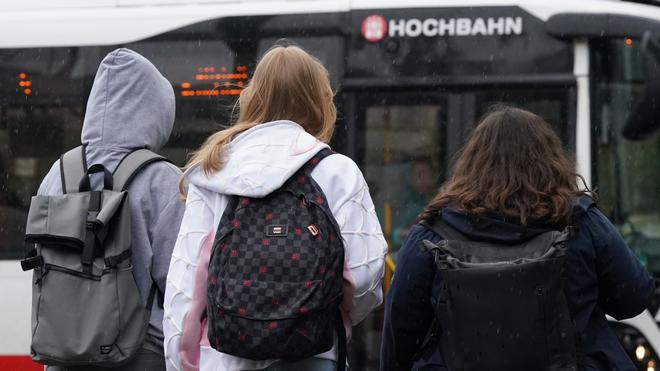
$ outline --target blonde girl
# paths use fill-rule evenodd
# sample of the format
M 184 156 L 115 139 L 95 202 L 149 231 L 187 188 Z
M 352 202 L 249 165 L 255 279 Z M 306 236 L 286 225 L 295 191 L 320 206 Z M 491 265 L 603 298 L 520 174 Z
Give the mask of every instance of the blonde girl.
M 261 58 L 249 83 L 239 96 L 237 122 L 228 128 L 211 135 L 190 160 L 180 184 L 181 194 L 186 200 L 186 210 L 169 269 L 164 307 L 165 311 L 164 327 L 167 370 L 336 370 L 337 343 L 329 351 L 298 362 L 286 362 L 279 360 L 252 360 L 221 353 L 210 347 L 205 333 L 206 283 L 210 245 L 230 196 L 235 195 L 253 198 L 263 197 L 277 189 L 320 150 L 327 148 L 335 127 L 336 111 L 327 71 L 319 61 L 297 46 L 274 46 Z M 365 180 L 357 165 L 348 157 L 335 153 L 323 159 L 310 174 L 325 194 L 331 211 L 339 226 L 345 250 L 343 302 L 340 307 L 348 337 L 352 325 L 357 324 L 375 307 L 382 302 L 381 281 L 383 273 L 383 259 L 387 248 Z

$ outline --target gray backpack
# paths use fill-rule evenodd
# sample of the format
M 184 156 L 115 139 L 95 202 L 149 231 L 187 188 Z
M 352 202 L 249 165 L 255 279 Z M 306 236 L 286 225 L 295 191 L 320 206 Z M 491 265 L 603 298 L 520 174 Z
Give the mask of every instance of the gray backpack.
M 149 321 L 150 311 L 156 291 L 155 284 L 151 288 L 146 305 L 142 302 L 133 276 L 131 260 L 131 236 L 127 186 L 140 170 L 154 162 L 167 160 L 145 149 L 136 150 L 123 158 L 113 175 L 100 163 L 87 168 L 85 150 L 82 145 L 62 155 L 59 162 L 64 195 L 48 196 L 34 196 L 31 201 L 26 228 L 27 256 L 21 263 L 24 271 L 33 270 L 32 315 L 32 333 L 31 354 L 34 361 L 47 365 L 60 366 L 118 366 L 127 361 L 141 348 Z M 102 190 L 90 190 L 90 175 L 94 173 L 103 173 L 104 183 Z
M 576 347 L 575 327 L 564 291 L 563 268 L 572 226 L 561 231 L 551 230 L 524 241 L 509 245 L 486 241 L 473 241 L 438 217 L 420 223 L 444 238 L 438 245 L 424 239 L 420 248 L 433 254 L 437 271 L 443 276 L 442 299 L 437 301 L 435 319 L 419 354 L 423 354 L 429 344 L 439 346 L 450 370 L 470 371 L 475 370 L 504 371 L 513 370 L 576 371 L 578 367 Z

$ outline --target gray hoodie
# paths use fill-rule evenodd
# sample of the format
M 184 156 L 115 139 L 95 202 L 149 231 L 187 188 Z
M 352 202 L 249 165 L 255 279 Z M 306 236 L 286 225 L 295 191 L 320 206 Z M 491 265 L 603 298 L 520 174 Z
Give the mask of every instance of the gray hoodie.
M 122 48 L 109 53 L 103 60 L 97 72 L 87 105 L 81 136 L 82 143 L 87 145 L 87 161 L 89 165 L 100 163 L 110 170 L 114 170 L 121 158 L 135 148 L 148 148 L 157 152 L 167 141 L 172 131 L 175 114 L 175 96 L 171 85 L 148 60 L 132 50 Z M 177 183 L 181 173 L 177 166 L 164 162 L 158 162 L 149 166 L 138 174 L 128 188 L 131 217 L 134 275 L 144 302 L 153 282 L 157 284 L 160 298 L 154 302 L 145 347 L 163 355 L 163 339 L 162 326 L 163 312 L 159 305 L 162 301 L 171 254 L 176 240 L 185 205 L 178 198 Z M 53 195 L 62 194 L 59 165 L 58 160 L 43 180 L 37 192 L 41 195 Z

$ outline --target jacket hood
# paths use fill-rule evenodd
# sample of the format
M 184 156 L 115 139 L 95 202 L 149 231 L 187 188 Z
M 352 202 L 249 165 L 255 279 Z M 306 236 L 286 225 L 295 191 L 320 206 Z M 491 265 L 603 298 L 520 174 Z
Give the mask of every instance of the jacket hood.
M 175 114 L 175 98 L 172 86 L 147 59 L 130 49 L 120 48 L 109 53 L 103 60 L 98 69 L 88 101 L 81 136 L 82 143 L 93 149 L 111 151 L 123 151 L 144 147 L 157 151 L 167 142 L 172 130 Z
M 524 226 L 516 219 L 500 215 L 490 215 L 470 216 L 459 212 L 450 208 L 444 208 L 441 213 L 441 217 L 446 223 L 471 239 L 477 241 L 484 241 L 502 244 L 511 245 L 521 243 L 530 239 L 542 233 L 555 229 L 553 226 L 544 224 L 536 224 Z
M 319 151 L 329 146 L 309 134 L 299 125 L 291 121 L 281 120 L 258 125 L 238 135 L 226 148 L 223 154 L 224 166 L 220 171 L 207 175 L 198 166 L 190 169 L 185 175 L 188 182 L 198 187 L 222 194 L 243 196 L 259 198 L 267 195 L 278 188 Z

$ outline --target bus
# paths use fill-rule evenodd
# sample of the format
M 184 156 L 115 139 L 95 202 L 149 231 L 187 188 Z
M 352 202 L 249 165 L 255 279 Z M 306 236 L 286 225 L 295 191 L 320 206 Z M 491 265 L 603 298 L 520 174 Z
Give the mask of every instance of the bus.
M 590 187 L 598 190 L 600 207 L 617 226 L 638 257 L 656 276 L 660 275 L 660 139 L 660 106 L 656 100 L 660 89 L 660 8 L 648 4 L 606 0 L 473 0 L 468 6 L 461 0 L 108 0 L 14 1 L 0 1 L 0 298 L 0 370 L 36 370 L 40 367 L 29 362 L 31 273 L 22 272 L 18 261 L 25 252 L 23 237 L 28 205 L 41 180 L 59 154 L 78 145 L 86 102 L 98 64 L 108 52 L 118 47 L 132 48 L 147 57 L 171 82 L 177 96 L 175 129 L 162 153 L 179 165 L 207 136 L 231 121 L 231 108 L 262 53 L 283 37 L 296 43 L 320 59 L 329 70 L 339 112 L 332 147 L 356 160 L 365 175 L 392 253 L 387 264 L 393 269 L 394 257 L 415 217 L 449 173 L 453 154 L 460 148 L 477 119 L 494 103 L 511 104 L 538 113 L 550 123 L 576 157 L 577 169 Z M 660 292 L 647 311 L 632 319 L 610 323 L 639 370 L 655 371 L 660 353 Z M 356 328 L 350 344 L 350 360 L 353 370 L 377 370 L 383 310 L 378 309 Z

